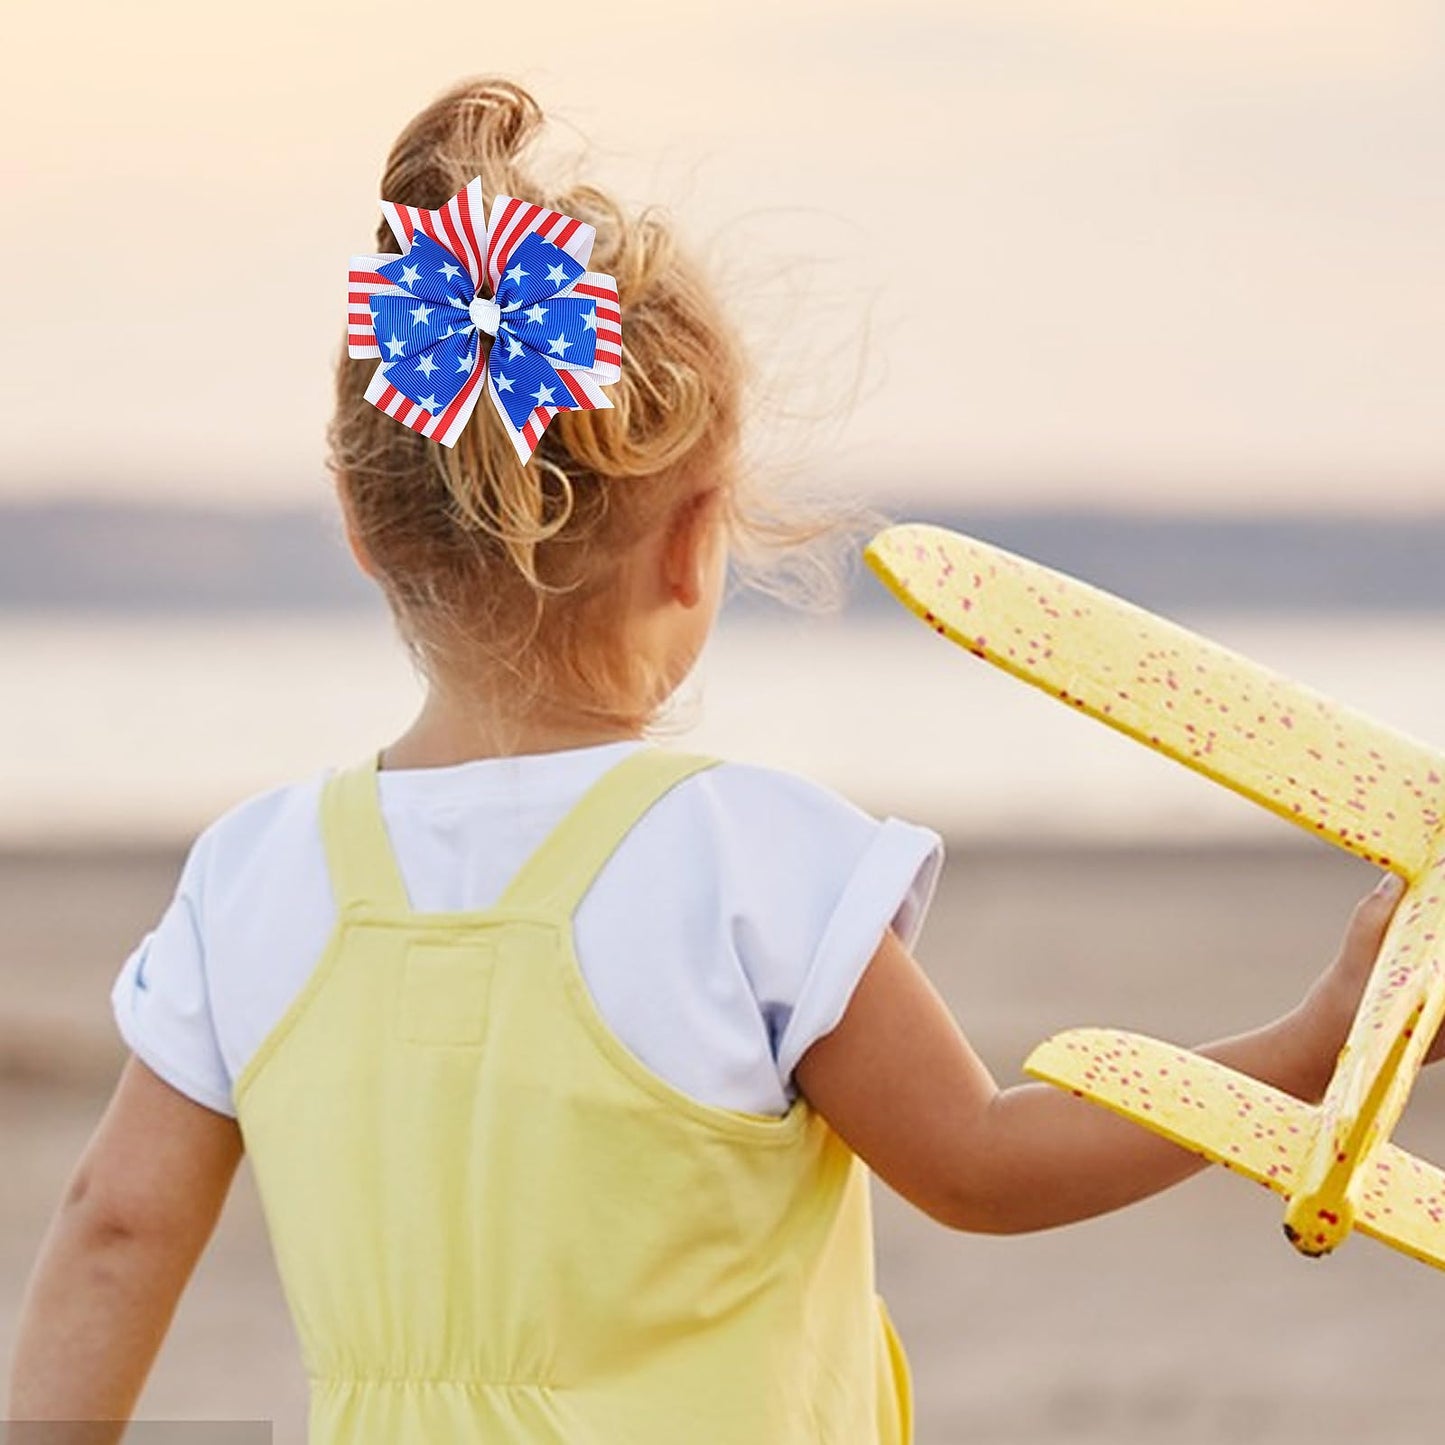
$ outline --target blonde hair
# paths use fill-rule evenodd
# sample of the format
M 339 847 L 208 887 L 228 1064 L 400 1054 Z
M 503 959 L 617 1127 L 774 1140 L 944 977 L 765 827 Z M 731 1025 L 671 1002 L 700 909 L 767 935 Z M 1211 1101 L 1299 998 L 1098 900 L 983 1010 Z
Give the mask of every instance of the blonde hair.
M 375 362 L 339 358 L 328 457 L 351 528 L 367 555 L 415 660 L 428 677 L 505 679 L 509 702 L 518 711 L 541 699 L 595 719 L 637 728 L 650 722 L 662 698 L 615 641 L 617 583 L 631 547 L 703 478 L 723 489 L 732 538 L 745 555 L 784 548 L 828 530 L 828 521 L 769 505 L 743 485 L 739 457 L 745 371 L 741 348 L 710 290 L 660 214 L 630 215 L 603 192 L 585 183 L 551 191 L 519 159 L 542 126 L 541 109 L 528 93 L 504 79 L 473 79 L 455 85 L 414 118 L 391 147 L 380 195 L 390 201 L 435 210 L 480 174 L 488 208 L 494 193 L 514 195 L 589 222 L 598 231 L 591 267 L 616 278 L 623 317 L 622 378 L 607 390 L 612 410 L 562 412 L 550 423 L 529 465 L 522 466 L 485 398 L 452 450 L 425 439 L 364 401 Z M 377 249 L 391 251 L 395 243 L 382 222 Z

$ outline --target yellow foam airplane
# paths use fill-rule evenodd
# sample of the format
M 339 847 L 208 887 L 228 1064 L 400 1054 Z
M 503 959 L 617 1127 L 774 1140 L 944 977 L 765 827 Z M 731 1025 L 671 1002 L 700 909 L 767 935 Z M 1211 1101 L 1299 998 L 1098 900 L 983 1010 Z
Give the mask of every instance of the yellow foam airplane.
M 1302 1253 L 1322 1256 L 1356 1228 L 1426 1263 L 1445 1269 L 1445 1173 L 1388 1143 L 1445 1009 L 1441 940 L 1445 938 L 1445 755 L 1140 608 L 1050 569 L 943 528 L 911 524 L 886 529 L 864 554 L 885 585 L 928 625 L 976 655 L 1261 805 L 1311 833 L 1401 876 L 1407 882 L 1324 1099 L 1314 1107 L 1200 1055 L 1134 1034 L 1096 1029 L 1066 1031 L 1040 1045 L 1024 1064 L 1029 1074 L 1090 1099 L 1286 1196 L 1285 1233 Z

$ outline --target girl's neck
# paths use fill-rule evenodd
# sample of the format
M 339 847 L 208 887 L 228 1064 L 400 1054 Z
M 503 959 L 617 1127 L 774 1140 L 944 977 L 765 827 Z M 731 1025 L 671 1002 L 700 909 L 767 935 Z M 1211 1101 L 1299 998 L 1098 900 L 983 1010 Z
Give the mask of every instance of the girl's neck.
M 642 729 L 619 722 L 551 715 L 497 717 L 472 701 L 465 704 L 432 690 L 412 725 L 382 752 L 382 766 L 387 769 L 442 767 L 485 758 L 546 753 L 642 738 Z

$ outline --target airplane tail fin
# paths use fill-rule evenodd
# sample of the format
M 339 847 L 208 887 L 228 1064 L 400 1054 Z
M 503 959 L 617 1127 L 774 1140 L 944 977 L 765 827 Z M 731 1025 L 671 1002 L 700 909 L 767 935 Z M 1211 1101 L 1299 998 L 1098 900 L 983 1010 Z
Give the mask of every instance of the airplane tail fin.
M 1030 1075 L 1099 1104 L 1200 1155 L 1292 1198 L 1321 1117 L 1317 1108 L 1196 1053 L 1127 1032 L 1083 1028 L 1056 1035 L 1036 1048 L 1023 1066 Z M 1353 1227 L 1421 1261 L 1445 1270 L 1445 1172 L 1387 1143 L 1362 1167 L 1353 1192 L 1358 1198 L 1321 1209 L 1318 1221 L 1292 1229 L 1290 1238 L 1303 1253 L 1326 1253 Z

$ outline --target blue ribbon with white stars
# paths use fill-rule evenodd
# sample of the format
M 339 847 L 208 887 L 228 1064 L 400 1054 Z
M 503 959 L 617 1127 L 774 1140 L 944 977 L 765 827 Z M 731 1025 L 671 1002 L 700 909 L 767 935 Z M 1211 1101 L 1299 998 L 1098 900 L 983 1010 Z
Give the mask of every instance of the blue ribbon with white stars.
M 428 413 L 439 415 L 453 402 L 475 369 L 482 336 L 494 337 L 486 363 L 492 387 L 514 428 L 521 429 L 538 406 L 577 406 L 558 369 L 592 369 L 596 360 L 597 304 L 592 299 L 565 295 L 586 269 L 563 249 L 531 232 L 515 247 L 494 299 L 483 298 L 455 254 L 422 232 L 415 232 L 408 252 L 377 269 L 398 291 L 372 295 L 368 302 L 388 384 Z
M 364 397 L 406 427 L 446 446 L 454 445 L 485 390 L 521 462 L 528 462 L 552 417 L 560 410 L 610 408 L 604 388 L 620 380 L 622 355 L 621 316 L 614 277 L 586 269 L 596 236 L 590 224 L 523 199 L 494 194 L 485 224 L 482 180 L 477 177 L 435 211 L 383 199 L 382 210 L 403 254 L 353 256 L 348 275 L 348 354 L 380 361 Z

